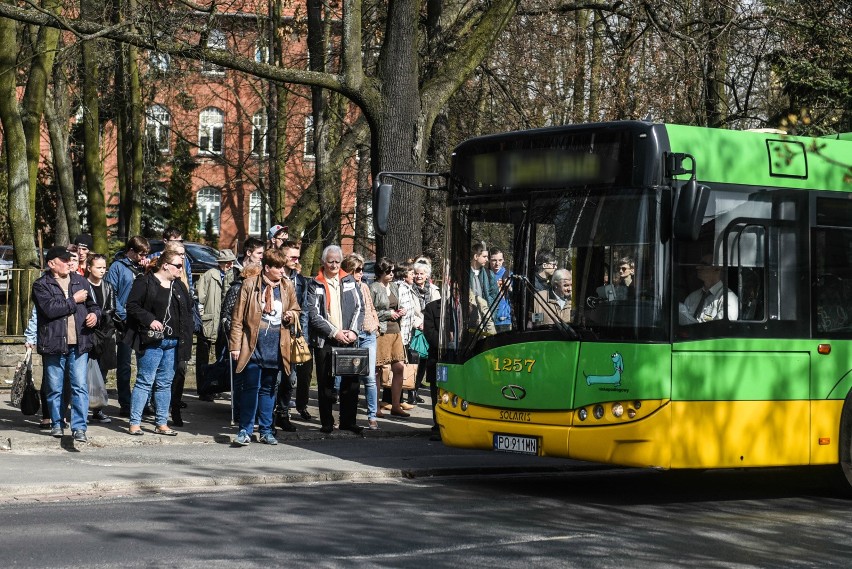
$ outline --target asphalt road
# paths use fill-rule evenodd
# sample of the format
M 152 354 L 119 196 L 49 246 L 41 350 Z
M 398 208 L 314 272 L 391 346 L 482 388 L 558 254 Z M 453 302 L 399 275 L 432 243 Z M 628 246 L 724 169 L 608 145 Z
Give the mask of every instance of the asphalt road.
M 0 506 L 4 545 L 0 550 L 0 567 L 311 567 L 687 567 L 848 567 L 852 551 L 848 530 L 852 516 L 850 502 L 833 494 L 812 470 L 730 471 L 686 474 L 604 469 L 519 475 L 431 477 L 217 488 L 201 492 L 184 490 L 69 500 L 65 498 Z

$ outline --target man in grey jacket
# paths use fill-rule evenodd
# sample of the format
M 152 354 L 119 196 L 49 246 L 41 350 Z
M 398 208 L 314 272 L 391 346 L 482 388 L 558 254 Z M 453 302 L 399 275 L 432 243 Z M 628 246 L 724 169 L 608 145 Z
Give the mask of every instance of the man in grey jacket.
M 306 305 L 302 310 L 308 312 L 310 341 L 315 348 L 314 354 L 317 368 L 318 402 L 322 433 L 332 433 L 334 423 L 332 408 L 334 401 L 334 377 L 331 364 L 332 347 L 351 347 L 355 345 L 359 330 L 363 327 L 364 307 L 360 289 L 352 276 L 341 270 L 342 252 L 339 246 L 329 245 L 322 253 L 322 268 L 317 276 L 309 282 Z M 358 392 L 360 383 L 358 376 L 343 376 L 340 388 L 340 430 L 347 430 L 360 435 L 364 428 L 356 425 Z

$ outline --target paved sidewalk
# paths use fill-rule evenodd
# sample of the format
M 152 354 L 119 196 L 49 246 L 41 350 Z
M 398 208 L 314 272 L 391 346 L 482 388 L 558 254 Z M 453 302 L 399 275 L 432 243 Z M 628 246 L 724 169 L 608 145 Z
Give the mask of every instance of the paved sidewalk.
M 193 390 L 183 394 L 187 407 L 182 412 L 184 427 L 173 427 L 179 434 L 175 438 L 154 434 L 152 418 L 143 418 L 144 437 L 127 435 L 128 419 L 119 417 L 114 391 L 110 393 L 110 405 L 105 411 L 113 419 L 111 424 L 90 423 L 88 427 L 89 445 L 96 448 L 223 443 L 230 443 L 236 436 L 238 429 L 231 425 L 231 412 L 230 401 L 224 399 L 211 402 L 200 401 Z M 0 452 L 29 452 L 43 449 L 75 447 L 69 428 L 62 439 L 50 438 L 49 431 L 38 429 L 41 413 L 27 418 L 9 404 L 9 390 L 0 390 Z M 371 438 L 429 436 L 432 423 L 428 389 L 420 391 L 426 402 L 409 411 L 412 417 L 405 419 L 393 418 L 385 411 L 385 418 L 378 419 L 380 431 L 364 431 L 363 435 Z M 314 417 L 309 421 L 302 421 L 295 409 L 291 409 L 292 424 L 297 427 L 297 432 L 276 432 L 280 442 L 356 436 L 351 433 L 336 431 L 330 434 L 320 433 L 319 411 L 316 407 L 316 392 L 312 390 L 308 411 Z M 358 425 L 367 427 L 366 413 L 362 389 L 359 399 Z M 338 405 L 334 405 L 334 419 L 339 420 Z

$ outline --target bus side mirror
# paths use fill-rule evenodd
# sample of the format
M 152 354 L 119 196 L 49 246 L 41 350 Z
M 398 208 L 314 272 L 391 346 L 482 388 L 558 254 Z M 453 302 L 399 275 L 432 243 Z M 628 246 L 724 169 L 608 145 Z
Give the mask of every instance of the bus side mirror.
M 675 237 L 679 239 L 695 241 L 699 236 L 710 195 L 710 190 L 707 186 L 699 185 L 693 177 L 681 187 L 677 193 L 672 230 Z
M 375 232 L 379 235 L 386 235 L 388 228 L 388 223 L 390 206 L 392 191 L 392 185 L 388 183 L 376 184 L 373 195 L 373 219 Z

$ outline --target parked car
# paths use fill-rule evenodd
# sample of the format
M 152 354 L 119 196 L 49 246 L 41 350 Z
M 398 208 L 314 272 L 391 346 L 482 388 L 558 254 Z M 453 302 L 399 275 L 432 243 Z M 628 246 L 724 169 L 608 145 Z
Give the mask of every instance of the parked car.
M 0 248 L 0 291 L 7 291 L 12 278 L 12 269 L 14 262 L 14 250 L 12 246 L 6 245 L 2 245 Z
M 184 246 L 194 274 L 201 274 L 212 268 L 218 268 L 217 256 L 219 251 L 211 247 L 203 244 L 192 242 L 183 242 Z M 148 239 L 150 250 L 150 254 L 156 254 L 162 252 L 164 248 L 164 242 L 160 239 Z M 121 259 L 124 255 L 124 251 L 119 251 L 114 258 L 116 260 Z

